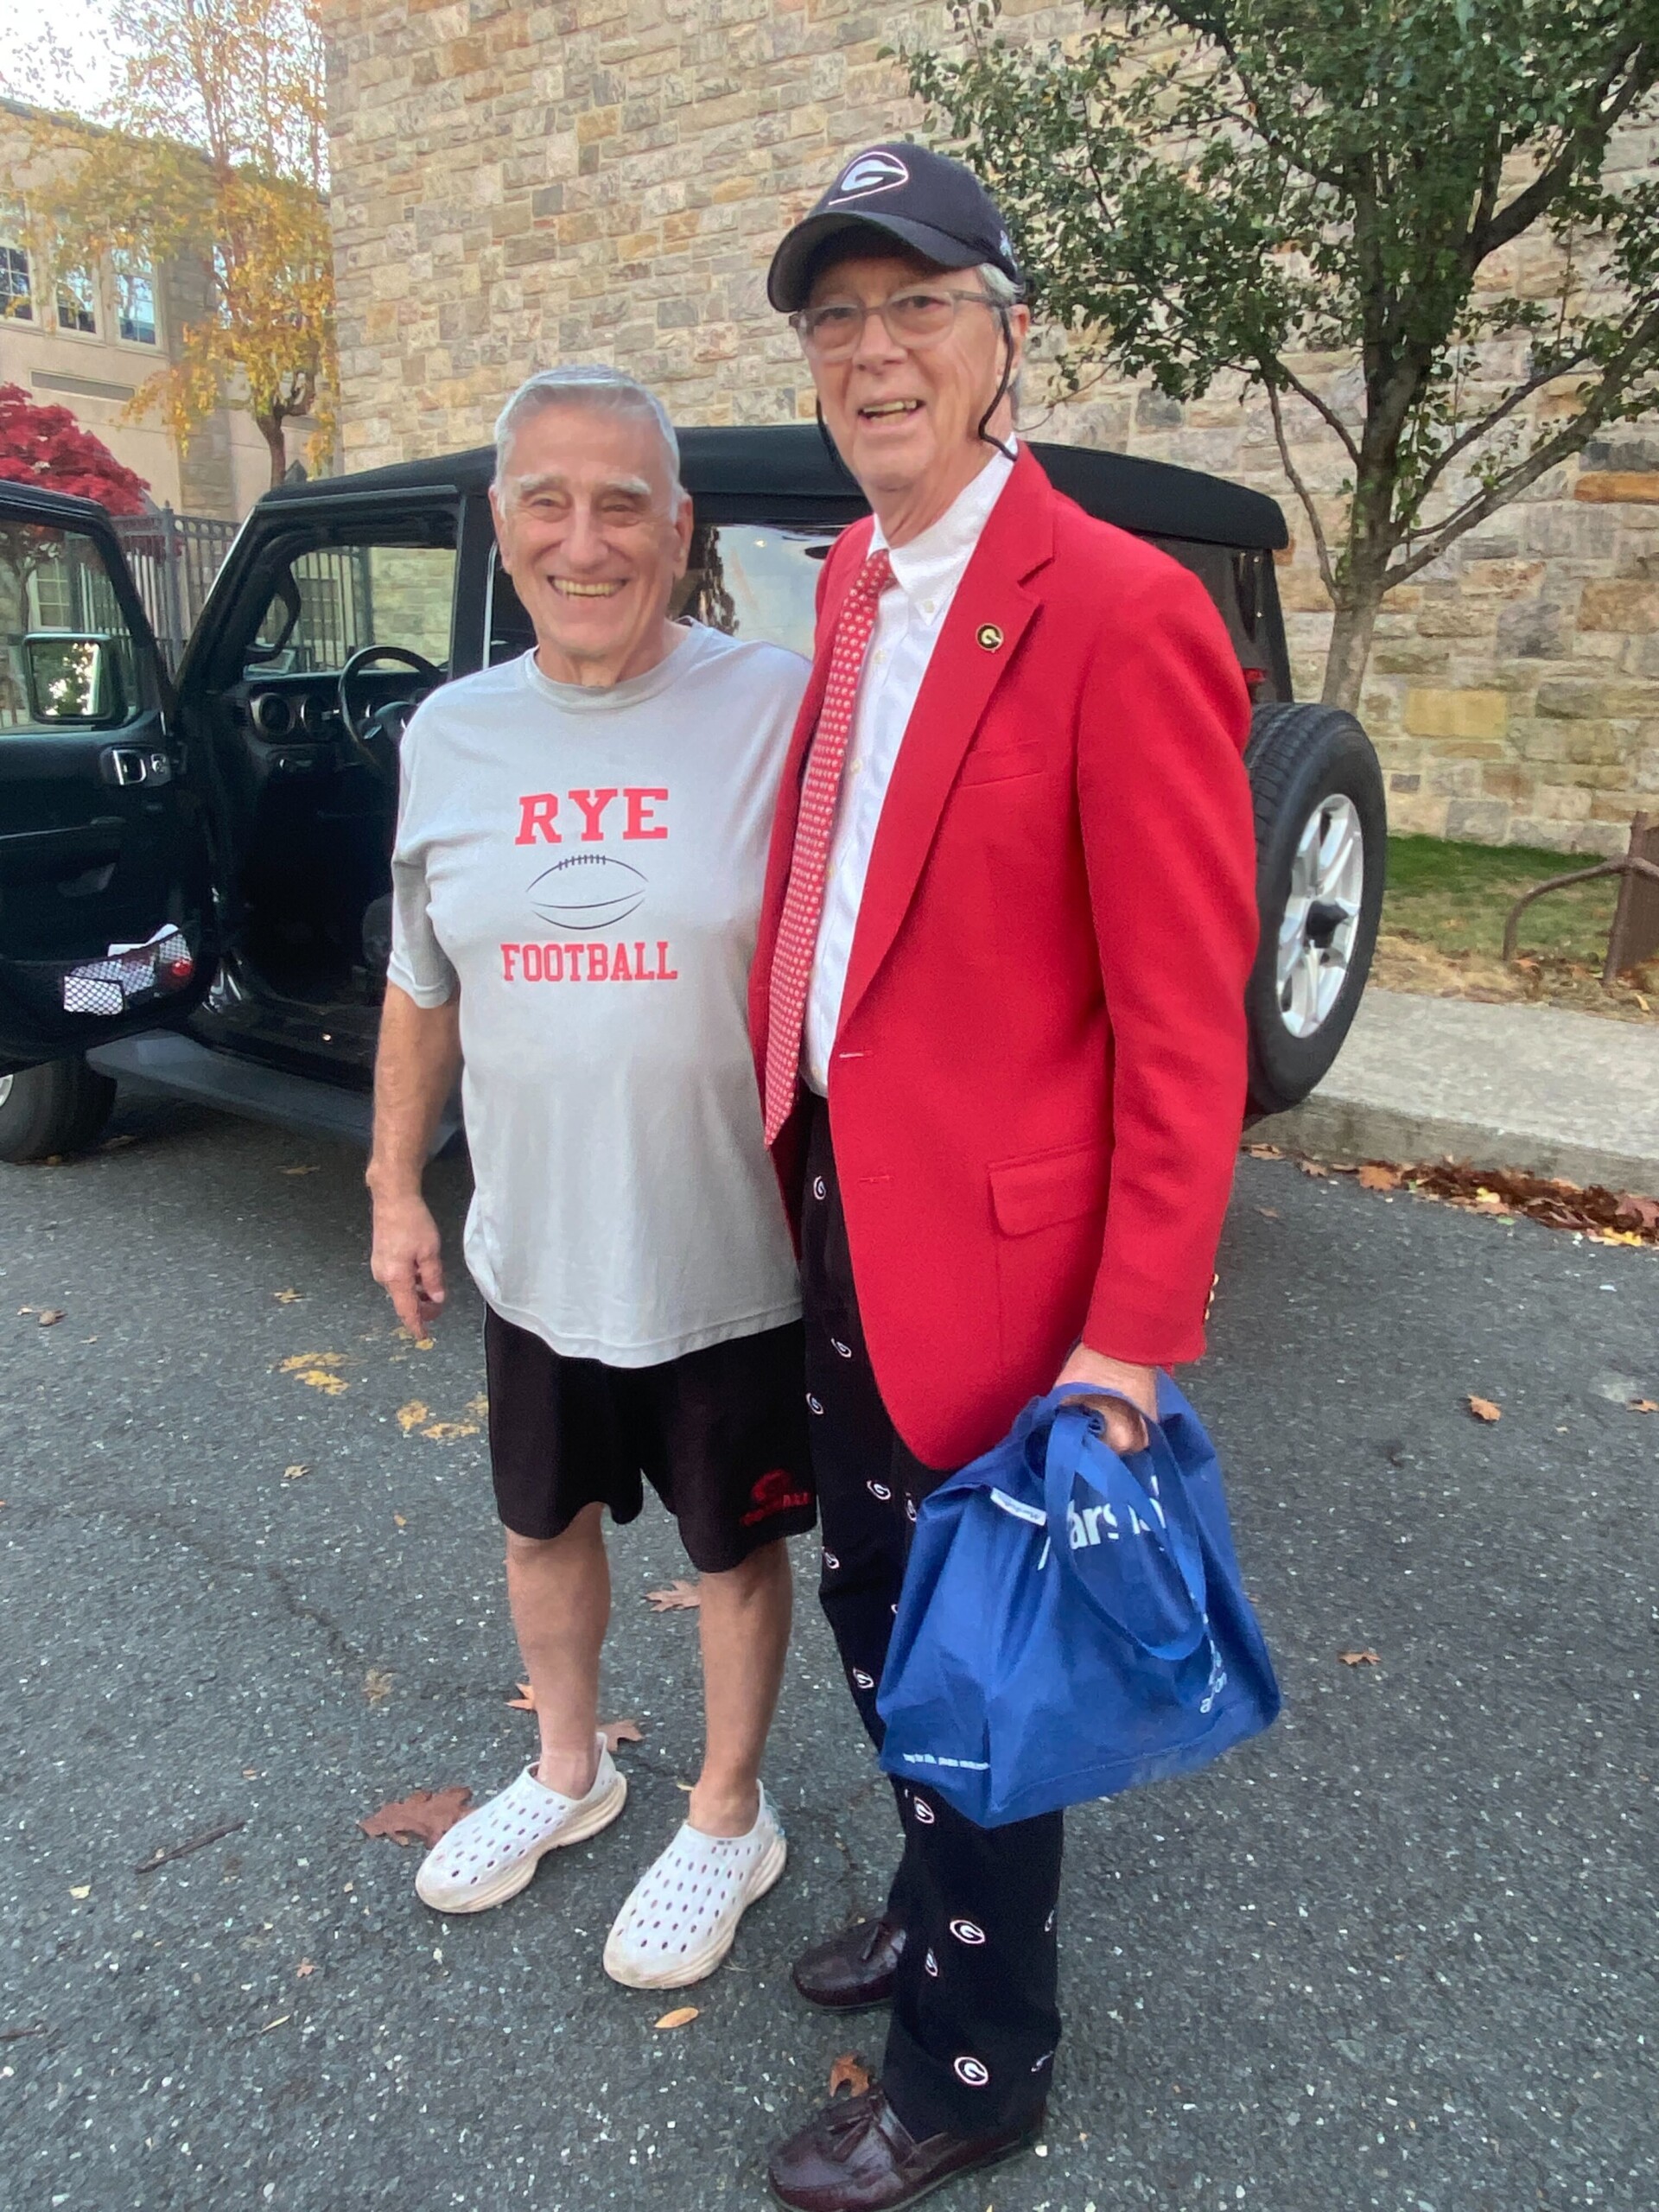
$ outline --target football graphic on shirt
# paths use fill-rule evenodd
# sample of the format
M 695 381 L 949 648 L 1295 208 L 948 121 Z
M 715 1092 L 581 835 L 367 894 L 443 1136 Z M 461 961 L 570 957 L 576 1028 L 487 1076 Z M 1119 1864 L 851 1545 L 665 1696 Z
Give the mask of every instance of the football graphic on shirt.
M 605 853 L 567 855 L 533 880 L 528 893 L 537 916 L 551 926 L 575 931 L 596 931 L 617 926 L 632 915 L 644 899 L 648 882 L 639 868 Z

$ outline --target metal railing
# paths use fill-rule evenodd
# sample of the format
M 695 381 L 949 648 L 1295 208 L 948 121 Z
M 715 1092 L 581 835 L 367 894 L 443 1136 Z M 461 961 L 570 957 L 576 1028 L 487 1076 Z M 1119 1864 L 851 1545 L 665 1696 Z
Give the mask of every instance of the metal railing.
M 175 672 L 183 650 L 238 527 L 233 522 L 216 518 L 177 514 L 168 505 L 144 516 L 115 518 L 114 525 L 167 666 Z

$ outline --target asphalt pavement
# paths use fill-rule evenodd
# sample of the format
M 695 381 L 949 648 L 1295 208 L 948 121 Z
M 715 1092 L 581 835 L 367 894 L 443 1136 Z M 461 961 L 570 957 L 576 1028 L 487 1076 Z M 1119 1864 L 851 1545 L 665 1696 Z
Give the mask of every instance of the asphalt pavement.
M 601 1839 L 549 1860 L 522 1898 L 477 1920 L 440 1920 L 412 1896 L 416 1852 L 362 1835 L 357 1820 L 415 1788 L 499 1788 L 527 1755 L 479 1419 L 479 1305 L 461 1288 L 429 1351 L 399 1338 L 367 1273 L 360 1160 L 348 1152 L 162 1102 L 130 1101 L 99 1154 L 54 1167 L 0 1170 L 0 2202 L 20 2212 L 203 2212 L 760 2208 L 766 2145 L 814 2107 L 838 2051 L 879 2052 L 880 2019 L 834 2024 L 791 2001 L 785 1967 L 798 1948 L 881 1898 L 896 1833 L 810 1598 L 812 1547 L 798 1546 L 801 1618 L 769 1770 L 793 1856 L 685 2027 L 657 2029 L 668 2003 L 611 1986 L 599 1955 L 614 1909 L 682 1815 L 698 1742 L 695 1615 L 650 1611 L 643 1594 L 680 1571 L 671 1527 L 657 1508 L 613 1540 L 615 1609 L 605 1710 L 640 1720 L 627 1814 Z M 1659 1401 L 1659 1258 L 1243 1160 L 1206 1363 L 1185 1379 L 1223 1449 L 1240 1550 L 1287 1692 L 1280 1726 L 1203 1776 L 1080 1812 L 1071 1821 L 1062 1929 L 1066 2022 L 1042 2155 L 940 2195 L 941 2212 L 1550 2212 L 1659 2203 L 1656 1529 Z M 464 1201 L 464 1169 L 442 1164 L 434 1185 L 452 1230 Z M 219 1840 L 142 1872 L 157 1855 L 234 1821 Z

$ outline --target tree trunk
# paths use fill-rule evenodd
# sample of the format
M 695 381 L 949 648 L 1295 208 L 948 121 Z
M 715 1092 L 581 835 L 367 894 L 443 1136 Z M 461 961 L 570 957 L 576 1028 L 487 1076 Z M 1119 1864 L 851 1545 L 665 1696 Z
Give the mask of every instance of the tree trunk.
M 1357 712 L 1383 592 L 1381 575 L 1350 573 L 1337 605 L 1322 685 L 1322 702 Z
M 283 420 L 281 416 L 260 412 L 255 414 L 254 418 L 267 444 L 270 458 L 270 488 L 280 486 L 284 480 L 288 462 Z

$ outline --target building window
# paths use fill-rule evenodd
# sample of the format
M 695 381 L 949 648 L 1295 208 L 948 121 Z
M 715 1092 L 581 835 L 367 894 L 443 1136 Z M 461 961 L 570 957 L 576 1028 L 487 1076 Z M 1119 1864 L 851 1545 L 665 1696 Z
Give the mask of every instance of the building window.
M 0 232 L 0 318 L 26 322 L 35 320 L 29 260 L 25 248 L 5 233 Z
M 73 268 L 59 273 L 56 303 L 59 330 L 95 336 L 98 331 L 96 283 L 91 271 L 82 268 Z
M 116 270 L 118 306 L 118 334 L 124 342 L 150 346 L 158 344 L 158 334 L 153 272 L 142 264 L 118 262 Z

